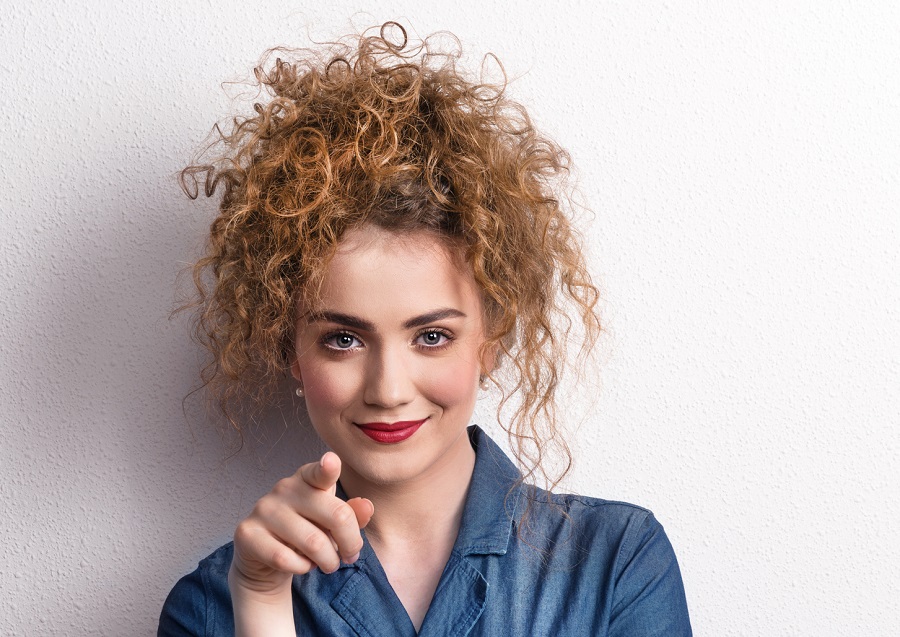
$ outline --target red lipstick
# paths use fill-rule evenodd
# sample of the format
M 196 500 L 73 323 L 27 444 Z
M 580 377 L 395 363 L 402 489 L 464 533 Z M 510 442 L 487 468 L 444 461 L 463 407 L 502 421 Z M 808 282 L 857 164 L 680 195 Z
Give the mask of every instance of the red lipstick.
M 356 423 L 363 433 L 375 441 L 384 444 L 395 444 L 403 441 L 411 437 L 428 418 L 416 421 L 400 421 L 392 423 L 379 422 L 361 423 Z

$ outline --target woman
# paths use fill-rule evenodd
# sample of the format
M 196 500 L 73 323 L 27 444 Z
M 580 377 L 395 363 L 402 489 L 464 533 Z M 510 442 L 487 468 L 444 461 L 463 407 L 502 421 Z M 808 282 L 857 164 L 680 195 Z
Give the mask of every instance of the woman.
M 257 79 L 274 97 L 223 137 L 226 153 L 218 165 L 189 167 L 186 180 L 205 172 L 207 196 L 224 184 L 220 213 L 212 226 L 208 253 L 194 268 L 200 292 L 198 334 L 215 358 L 203 375 L 240 431 L 235 408 L 249 399 L 263 401 L 287 370 L 316 431 L 332 451 L 278 483 L 237 526 L 233 542 L 215 552 L 175 586 L 162 611 L 160 635 L 690 635 L 690 629 L 678 564 L 663 530 L 648 511 L 626 504 L 552 493 L 528 484 L 553 448 L 564 450 L 554 410 L 557 380 L 568 354 L 566 320 L 579 320 L 588 350 L 600 329 L 595 309 L 597 295 L 564 209 L 567 154 L 535 131 L 522 107 L 503 97 L 503 87 L 472 82 L 456 68 L 457 54 L 435 54 L 428 41 L 408 49 L 405 30 L 391 22 L 374 34 L 257 70 Z M 502 394 L 497 417 L 511 396 L 516 404 L 505 424 L 521 470 L 470 420 L 478 392 L 495 386 Z

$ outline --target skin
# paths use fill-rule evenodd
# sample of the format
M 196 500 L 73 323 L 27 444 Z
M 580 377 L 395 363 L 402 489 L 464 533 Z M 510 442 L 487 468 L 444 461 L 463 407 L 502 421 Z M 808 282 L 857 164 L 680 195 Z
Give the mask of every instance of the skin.
M 329 574 L 343 561 L 353 563 L 362 547 L 361 528 L 366 527 L 369 540 L 417 631 L 420 627 L 456 537 L 475 459 L 466 432 L 477 396 L 479 376 L 493 366 L 494 355 L 479 356 L 484 334 L 480 292 L 470 271 L 438 237 L 425 231 L 399 235 L 372 226 L 347 232 L 325 274 L 321 313 L 298 312 L 292 375 L 304 390 L 307 412 L 316 431 L 333 451 L 277 483 L 236 528 L 234 558 L 229 576 L 238 635 L 294 635 L 290 590 L 292 576 L 318 568 Z M 420 421 L 425 421 L 409 439 L 389 445 L 370 439 L 358 425 L 375 422 Z M 338 478 L 351 499 L 345 503 L 334 495 Z

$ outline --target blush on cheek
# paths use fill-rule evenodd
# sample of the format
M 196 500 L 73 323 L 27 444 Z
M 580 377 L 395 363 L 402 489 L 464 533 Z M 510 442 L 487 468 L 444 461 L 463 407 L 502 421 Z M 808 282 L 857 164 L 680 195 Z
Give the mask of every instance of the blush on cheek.
M 478 390 L 478 377 L 480 369 L 478 365 L 470 361 L 456 359 L 432 366 L 424 376 L 424 383 L 423 392 L 431 401 L 448 409 L 458 405 L 468 405 L 473 402 Z
M 310 417 L 314 419 L 319 418 L 331 419 L 353 401 L 357 389 L 352 370 L 343 366 L 313 365 L 301 367 L 304 389 L 304 398 Z
M 304 392 L 307 402 L 311 402 L 319 404 L 331 404 L 339 401 L 341 392 L 339 384 L 335 382 L 330 382 L 330 379 L 314 374 L 304 376 Z

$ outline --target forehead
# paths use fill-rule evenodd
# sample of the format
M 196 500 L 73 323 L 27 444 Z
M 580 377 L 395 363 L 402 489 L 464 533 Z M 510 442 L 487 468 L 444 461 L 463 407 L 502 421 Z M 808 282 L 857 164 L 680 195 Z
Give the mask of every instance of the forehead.
M 356 313 L 383 310 L 391 307 L 411 312 L 420 309 L 430 310 L 439 307 L 456 307 L 467 313 L 474 311 L 480 314 L 481 304 L 479 291 L 470 267 L 466 265 L 460 253 L 440 237 L 427 231 L 396 233 L 370 225 L 347 231 L 325 271 L 321 291 L 321 302 L 333 310 L 352 310 Z

